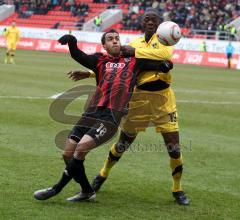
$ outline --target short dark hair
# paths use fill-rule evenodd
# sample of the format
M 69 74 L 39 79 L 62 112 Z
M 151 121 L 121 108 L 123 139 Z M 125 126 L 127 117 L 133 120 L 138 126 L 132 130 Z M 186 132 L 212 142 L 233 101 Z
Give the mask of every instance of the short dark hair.
M 149 7 L 149 8 L 146 9 L 143 15 L 144 18 L 146 15 L 151 13 L 152 14 L 156 14 L 159 18 L 160 16 L 160 14 L 158 10 L 154 8 Z
M 106 38 L 105 40 L 106 34 L 111 33 L 115 33 L 120 34 L 114 29 L 110 29 L 110 30 L 106 32 L 102 35 L 101 40 L 102 45 L 104 45 L 106 40 Z

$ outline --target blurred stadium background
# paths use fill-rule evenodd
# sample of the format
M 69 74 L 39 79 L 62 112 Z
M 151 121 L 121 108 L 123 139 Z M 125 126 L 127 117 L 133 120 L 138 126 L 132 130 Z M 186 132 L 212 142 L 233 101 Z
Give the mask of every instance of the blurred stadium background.
M 144 12 L 146 8 L 151 7 L 158 9 L 161 14 L 162 21 L 171 20 L 177 23 L 181 28 L 183 37 L 175 47 L 173 59 L 174 63 L 180 63 L 223 67 L 227 67 L 227 60 L 225 54 L 227 44 L 230 40 L 235 50 L 232 61 L 232 68 L 236 68 L 240 69 L 240 62 L 238 58 L 240 50 L 239 38 L 236 27 L 227 28 L 227 24 L 239 16 L 240 8 L 239 0 L 221 1 L 195 0 L 189 1 L 175 1 L 171 0 L 165 1 L 149 0 L 145 1 L 127 0 L 85 0 L 84 2 L 79 0 L 28 0 L 24 1 L 16 0 L 14 1 L 9 0 L 0 2 L 0 32 L 3 32 L 5 27 L 11 24 L 12 20 L 16 20 L 17 25 L 21 30 L 21 34 L 22 38 L 18 44 L 19 49 L 39 50 L 61 52 L 68 52 L 68 48 L 58 44 L 56 40 L 62 35 L 70 32 L 78 38 L 80 48 L 84 51 L 89 52 L 101 51 L 100 38 L 102 32 L 96 32 L 97 28 L 94 24 L 95 17 L 99 15 L 102 20 L 101 31 L 105 31 L 111 28 L 117 29 L 121 34 L 122 43 L 126 44 L 138 35 L 142 33 L 140 24 L 141 16 Z M 5 40 L 3 36 L 0 36 L 0 47 L 5 47 Z M 203 43 L 206 43 L 206 53 L 203 53 Z
M 239 16 L 240 5 L 238 1 L 209 1 L 205 0 L 181 1 L 126 1 L 122 0 L 102 1 L 97 0 L 73 1 L 44 1 L 38 0 L 16 1 L 0 1 L 0 32 L 14 20 L 21 31 L 22 36 L 17 53 L 15 65 L 4 64 L 5 41 L 2 35 L 0 39 L 0 125 L 0 213 L 2 219 L 139 219 L 239 219 L 240 179 L 238 166 L 240 141 L 239 137 L 240 77 L 238 66 L 240 48 L 238 36 L 235 29 L 226 29 L 225 25 Z M 69 204 L 65 199 L 79 190 L 75 183 L 67 187 L 61 195 L 43 203 L 33 200 L 33 191 L 54 182 L 63 168 L 60 151 L 55 145 L 55 136 L 59 131 L 73 127 L 54 121 L 49 115 L 49 107 L 57 95 L 79 84 L 93 85 L 94 81 L 90 79 L 75 83 L 69 80 L 66 75 L 67 71 L 82 68 L 68 56 L 66 47 L 58 45 L 56 41 L 60 36 L 70 31 L 79 39 L 79 47 L 87 52 L 101 51 L 100 40 L 101 32 L 96 32 L 92 21 L 97 14 L 103 17 L 102 31 L 112 28 L 119 30 L 124 44 L 141 33 L 139 18 L 146 8 L 151 6 L 159 9 L 163 20 L 170 19 L 181 25 L 184 36 L 176 46 L 173 59 L 175 64 L 173 87 L 176 93 L 178 109 L 180 117 L 180 130 L 185 166 L 183 181 L 184 188 L 191 201 L 191 207 L 180 207 L 173 203 L 170 191 L 171 181 L 168 157 L 161 138 L 150 128 L 146 133 L 141 133 L 132 148 L 112 171 L 111 176 L 97 196 L 97 203 Z M 90 180 L 94 176 L 101 166 L 110 146 L 106 144 L 89 154 L 86 167 Z M 85 100 L 76 100 L 66 109 L 66 114 L 81 115 Z M 234 46 L 235 50 L 231 69 L 227 69 L 225 49 L 230 40 Z M 207 47 L 207 52 L 200 51 L 200 44 L 205 40 Z

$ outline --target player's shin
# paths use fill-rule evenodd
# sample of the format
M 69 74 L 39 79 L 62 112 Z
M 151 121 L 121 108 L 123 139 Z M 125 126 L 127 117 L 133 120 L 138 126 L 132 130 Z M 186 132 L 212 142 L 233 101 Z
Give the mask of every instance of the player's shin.
M 125 151 L 119 152 L 117 151 L 117 147 L 118 143 L 115 143 L 111 148 L 111 150 L 109 152 L 108 158 L 105 160 L 104 165 L 101 170 L 100 173 L 101 176 L 104 177 L 108 177 L 109 173 L 111 169 L 118 161 L 121 157 L 124 152 Z
M 83 160 L 80 160 L 76 159 L 73 157 L 68 163 L 65 170 L 64 171 L 62 177 L 58 183 L 53 187 L 56 191 L 57 193 L 61 191 L 69 182 L 74 176 L 74 178 L 79 183 L 80 183 L 83 192 L 91 192 L 93 191 L 90 185 L 86 176 L 84 167 L 83 162 Z
M 15 52 L 13 49 L 10 53 L 9 63 L 10 62 L 12 64 L 14 64 L 14 60 Z
M 5 63 L 9 63 L 10 61 L 10 56 L 9 52 L 6 52 L 5 60 L 4 61 Z
M 131 144 L 135 139 L 137 135 L 135 134 L 133 134 L 131 135 L 122 131 L 121 132 L 120 137 L 118 142 L 114 144 L 109 152 L 109 155 L 105 162 L 103 167 L 100 172 L 100 176 L 107 178 L 111 169 L 118 161 L 121 157 L 124 152 L 128 149 Z
M 181 153 L 180 153 L 178 158 L 171 157 L 171 154 L 170 157 L 170 166 L 172 171 L 173 185 L 172 191 L 175 192 L 182 191 L 181 182 L 182 173 L 183 169 L 183 161 Z

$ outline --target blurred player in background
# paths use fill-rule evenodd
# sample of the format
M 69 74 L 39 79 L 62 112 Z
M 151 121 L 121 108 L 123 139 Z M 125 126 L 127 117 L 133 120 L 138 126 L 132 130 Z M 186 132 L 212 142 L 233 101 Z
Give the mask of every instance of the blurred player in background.
M 234 51 L 234 48 L 232 44 L 231 43 L 230 41 L 226 47 L 226 56 L 228 61 L 227 65 L 227 69 L 228 67 L 230 70 L 231 66 L 231 62 Z
M 4 35 L 6 39 L 7 50 L 6 55 L 4 62 L 7 63 L 14 64 L 14 58 L 17 45 L 18 42 L 20 38 L 20 31 L 18 27 L 16 27 L 16 23 L 14 19 L 11 25 L 12 26 L 7 27 L 6 32 L 5 30 Z

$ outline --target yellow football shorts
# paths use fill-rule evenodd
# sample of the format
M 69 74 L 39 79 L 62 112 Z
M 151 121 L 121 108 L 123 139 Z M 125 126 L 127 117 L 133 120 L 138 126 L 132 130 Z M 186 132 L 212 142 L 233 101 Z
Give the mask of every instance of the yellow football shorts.
M 10 50 L 16 50 L 17 43 L 16 42 L 8 41 L 7 44 L 7 49 Z
M 155 127 L 156 132 L 165 133 L 173 132 L 179 130 L 178 122 L 178 118 L 176 106 L 176 101 L 174 93 L 172 89 L 168 88 L 164 90 L 158 91 L 147 91 L 141 90 L 136 88 L 133 94 L 129 104 L 129 111 L 127 115 L 122 119 L 121 125 L 121 129 L 125 132 L 132 134 L 134 134 L 140 131 L 144 131 L 148 127 Z

